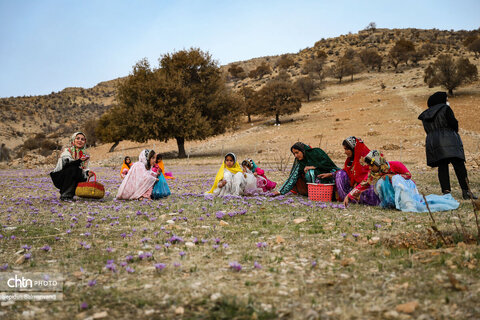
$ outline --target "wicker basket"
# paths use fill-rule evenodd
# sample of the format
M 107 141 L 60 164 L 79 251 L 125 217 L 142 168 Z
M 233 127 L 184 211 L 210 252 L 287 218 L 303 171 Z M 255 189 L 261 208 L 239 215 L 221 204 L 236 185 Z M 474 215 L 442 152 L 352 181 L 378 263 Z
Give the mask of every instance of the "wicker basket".
M 307 183 L 308 187 L 308 196 L 309 200 L 316 201 L 327 202 L 331 202 L 332 200 L 333 193 L 334 189 L 334 184 L 323 184 Z
M 96 182 L 96 176 L 94 173 L 94 181 L 90 183 L 90 176 L 87 181 L 88 182 L 79 182 L 75 191 L 75 195 L 79 197 L 86 198 L 99 199 L 103 198 L 105 194 L 105 190 L 103 185 L 100 183 Z

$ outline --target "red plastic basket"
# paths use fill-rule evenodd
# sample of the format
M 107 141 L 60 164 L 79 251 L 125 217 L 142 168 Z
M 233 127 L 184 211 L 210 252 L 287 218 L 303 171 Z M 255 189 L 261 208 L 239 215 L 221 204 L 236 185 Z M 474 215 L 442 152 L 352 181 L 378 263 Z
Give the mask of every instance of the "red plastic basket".
M 333 193 L 334 189 L 334 184 L 323 184 L 307 183 L 308 187 L 308 196 L 309 200 L 316 201 L 327 202 L 331 202 L 332 200 Z

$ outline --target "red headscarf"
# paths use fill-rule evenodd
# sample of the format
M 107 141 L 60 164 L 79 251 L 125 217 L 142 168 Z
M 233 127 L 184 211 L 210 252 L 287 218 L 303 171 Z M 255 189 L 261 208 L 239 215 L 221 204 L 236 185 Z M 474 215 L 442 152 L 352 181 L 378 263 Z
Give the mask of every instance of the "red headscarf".
M 347 143 L 351 150 L 353 146 L 353 162 L 351 157 L 347 157 L 344 166 L 343 170 L 345 170 L 349 177 L 351 186 L 364 180 L 368 174 L 369 170 L 368 164 L 362 165 L 360 162 L 361 158 L 366 156 L 370 151 L 368 147 L 364 143 L 362 140 L 354 137 L 350 137 L 346 139 Z

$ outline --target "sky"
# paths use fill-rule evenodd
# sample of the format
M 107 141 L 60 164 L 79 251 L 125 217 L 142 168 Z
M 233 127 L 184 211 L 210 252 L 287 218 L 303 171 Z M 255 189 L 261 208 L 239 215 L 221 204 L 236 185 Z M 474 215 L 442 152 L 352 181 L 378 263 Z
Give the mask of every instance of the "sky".
M 0 0 L 0 97 L 47 94 L 59 91 L 67 87 L 92 87 L 100 82 L 128 75 L 136 62 L 146 57 L 155 68 L 162 54 L 195 47 L 209 52 L 221 65 L 257 57 L 297 52 L 302 49 L 313 46 L 317 40 L 360 31 L 371 22 L 375 22 L 378 28 L 409 28 L 451 30 L 471 30 L 480 28 L 480 0 L 404 0 L 400 1 L 318 0 L 259 0 L 219 1 L 201 0 L 96 0 Z

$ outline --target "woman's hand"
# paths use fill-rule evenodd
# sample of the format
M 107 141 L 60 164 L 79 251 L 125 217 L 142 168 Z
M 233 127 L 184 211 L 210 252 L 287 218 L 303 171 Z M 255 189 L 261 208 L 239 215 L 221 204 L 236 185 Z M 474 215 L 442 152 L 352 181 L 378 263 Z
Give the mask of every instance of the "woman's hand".
M 282 194 L 278 191 L 273 191 L 273 193 L 272 193 L 274 197 L 277 196 L 281 195 Z
M 256 178 L 258 175 L 255 171 L 253 174 Z
M 349 199 L 348 195 L 347 195 L 344 200 L 343 203 L 345 207 L 346 208 L 347 208 L 349 203 Z
M 322 173 L 324 174 L 320 174 L 316 177 L 318 177 L 323 179 L 333 177 L 333 173 Z
M 88 155 L 83 155 L 80 159 L 81 161 L 85 161 L 89 159 L 91 157 Z
M 94 176 L 95 173 L 92 171 L 88 171 L 88 176 L 90 177 Z
M 309 171 L 309 170 L 313 170 L 316 168 L 313 166 L 306 166 L 304 169 L 305 173 Z
M 219 188 L 223 188 L 227 183 L 227 181 L 222 179 L 219 183 L 218 186 Z

